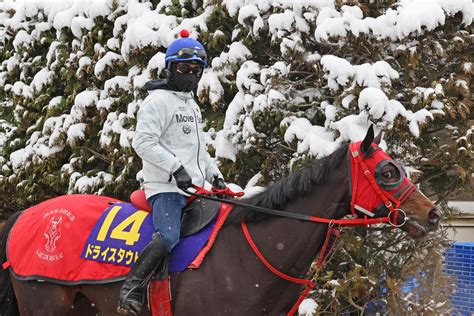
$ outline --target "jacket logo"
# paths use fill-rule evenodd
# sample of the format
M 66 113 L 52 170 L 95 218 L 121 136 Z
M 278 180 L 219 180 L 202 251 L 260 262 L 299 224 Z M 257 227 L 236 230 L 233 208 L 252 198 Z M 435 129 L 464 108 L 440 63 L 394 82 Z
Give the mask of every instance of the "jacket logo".
M 194 117 L 190 115 L 188 115 L 176 114 L 176 122 L 179 123 L 190 122 L 194 122 Z
M 183 127 L 183 132 L 186 134 L 190 134 L 191 132 L 191 127 L 189 125 L 185 124 Z

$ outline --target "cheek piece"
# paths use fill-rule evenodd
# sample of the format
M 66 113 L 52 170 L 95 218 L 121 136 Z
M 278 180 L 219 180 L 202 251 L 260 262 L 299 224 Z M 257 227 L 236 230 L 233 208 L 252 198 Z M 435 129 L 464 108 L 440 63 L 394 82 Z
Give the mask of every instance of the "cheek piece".
M 358 217 L 356 211 L 358 211 L 366 216 L 375 217 L 375 212 L 380 212 L 385 208 L 389 210 L 389 214 L 392 226 L 401 226 L 405 223 L 407 217 L 404 211 L 399 207 L 416 188 L 414 184 L 410 182 L 402 168 L 386 153 L 382 150 L 376 144 L 372 144 L 371 152 L 368 156 L 364 156 L 360 150 L 361 142 L 350 144 L 351 164 L 351 185 L 352 189 L 351 196 L 351 210 L 354 217 Z M 383 167 L 388 164 L 393 164 L 398 171 L 399 179 L 393 183 L 383 183 L 380 173 Z M 398 225 L 398 212 L 404 213 L 403 223 Z

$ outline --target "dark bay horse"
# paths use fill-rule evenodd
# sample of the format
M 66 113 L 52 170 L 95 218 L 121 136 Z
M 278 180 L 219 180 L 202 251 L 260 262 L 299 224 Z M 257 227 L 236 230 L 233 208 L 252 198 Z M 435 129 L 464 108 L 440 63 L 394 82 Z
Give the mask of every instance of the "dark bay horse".
M 221 231 L 213 248 L 199 269 L 171 274 L 172 306 L 174 315 L 287 315 L 301 294 L 302 285 L 284 280 L 270 271 L 254 253 L 242 231 L 241 221 L 245 221 L 254 242 L 269 263 L 281 272 L 296 278 L 304 278 L 324 242 L 328 224 L 256 213 L 242 207 L 236 207 Z M 356 215 L 362 218 L 389 218 L 391 224 L 398 226 L 414 238 L 418 238 L 437 228 L 441 215 L 431 201 L 420 192 L 406 179 L 403 168 L 389 158 L 372 165 L 370 158 L 382 154 L 388 156 L 375 144 L 380 141 L 379 136 L 374 140 L 374 129 L 370 128 L 364 140 L 354 148 L 345 144 L 329 156 L 318 160 L 274 184 L 261 193 L 240 202 L 262 207 L 327 219 L 339 219 L 349 215 Z M 123 283 L 66 285 L 44 282 L 17 280 L 7 269 L 0 272 L 0 312 L 2 316 L 27 315 L 115 315 L 119 290 Z M 8 233 L 18 217 L 18 213 L 10 218 L 3 229 L 0 254 L 0 261 L 5 262 L 5 246 Z M 366 169 L 361 172 L 368 177 L 358 176 L 353 163 L 357 158 Z M 400 185 L 411 190 L 395 191 Z M 145 309 L 141 315 L 150 315 L 149 311 Z M 400 201 L 393 208 L 391 201 Z M 385 198 L 375 196 L 381 193 Z

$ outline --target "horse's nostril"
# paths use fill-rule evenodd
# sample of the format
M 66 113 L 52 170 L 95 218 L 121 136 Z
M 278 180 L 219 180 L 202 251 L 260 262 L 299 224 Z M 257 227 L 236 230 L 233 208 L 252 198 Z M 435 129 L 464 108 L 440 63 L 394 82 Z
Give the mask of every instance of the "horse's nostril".
M 435 209 L 433 209 L 429 212 L 428 216 L 429 220 L 433 223 L 438 223 L 441 218 L 441 214 L 439 210 Z

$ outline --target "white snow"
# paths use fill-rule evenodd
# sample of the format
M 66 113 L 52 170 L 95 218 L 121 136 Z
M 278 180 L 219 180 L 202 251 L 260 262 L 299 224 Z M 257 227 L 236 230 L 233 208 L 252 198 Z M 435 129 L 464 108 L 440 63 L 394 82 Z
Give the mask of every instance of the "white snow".
M 97 77 L 98 76 L 108 67 L 112 67 L 114 61 L 118 61 L 123 60 L 122 56 L 116 53 L 108 51 L 98 62 L 97 60 L 97 62 L 94 69 L 94 73 Z
M 388 105 L 388 99 L 386 95 L 380 89 L 374 88 L 365 88 L 359 95 L 358 105 L 361 110 L 367 110 L 372 115 L 375 120 L 381 118 L 385 111 L 385 109 Z
M 304 299 L 299 306 L 298 310 L 298 314 L 302 316 L 311 316 L 315 314 L 317 310 L 318 306 L 318 305 L 313 299 L 307 298 L 308 299 Z
M 323 70 L 327 71 L 328 87 L 335 91 L 339 90 L 339 85 L 344 86 L 348 84 L 350 78 L 354 75 L 354 71 L 352 66 L 349 62 L 344 59 L 331 55 L 326 55 L 321 58 L 321 63 L 323 66 Z
M 357 6 L 344 5 L 339 9 L 334 0 L 222 0 L 223 9 L 238 22 L 229 35 L 217 29 L 205 45 L 226 43 L 222 48 L 214 47 L 197 91 L 206 104 L 226 108 L 222 129 L 209 131 L 208 137 L 215 149 L 217 157 L 236 161 L 239 152 L 248 150 L 258 138 L 266 138 L 271 142 L 284 132 L 284 146 L 295 148 L 294 159 L 309 156 L 320 157 L 331 154 L 343 141 L 361 141 L 371 123 L 376 122 L 376 130 L 390 129 L 400 118 L 414 137 L 420 137 L 420 128 L 436 115 L 445 115 L 448 105 L 442 84 L 412 88 L 413 99 L 407 101 L 392 93 L 392 84 L 401 82 L 397 59 L 374 54 L 372 62 L 359 62 L 346 56 L 324 55 L 325 49 L 313 48 L 309 51 L 306 46 L 314 42 L 337 46 L 363 35 L 369 40 L 392 41 L 393 49 L 417 53 L 419 49 L 417 37 L 445 23 L 447 18 L 460 12 L 465 25 L 471 24 L 474 14 L 472 0 L 401 0 L 396 9 L 390 9 L 376 18 L 364 17 L 364 12 Z M 43 110 L 46 116 L 27 128 L 28 138 L 22 149 L 18 140 L 11 155 L 0 156 L 1 169 L 15 172 L 40 158 L 46 158 L 85 141 L 89 131 L 87 111 L 95 111 L 105 118 L 98 135 L 100 148 L 92 149 L 117 152 L 124 147 L 130 153 L 136 113 L 143 101 L 139 91 L 149 79 L 165 69 L 165 50 L 182 29 L 188 29 L 193 37 L 203 39 L 200 34 L 210 29 L 209 18 L 216 7 L 212 1 L 204 1 L 201 15 L 191 18 L 182 18 L 169 14 L 171 0 L 161 1 L 154 10 L 151 3 L 137 0 L 33 1 L 0 2 L 0 46 L 11 40 L 15 49 L 0 64 L 0 87 L 16 98 L 23 99 L 16 107 L 13 116 L 16 123 L 29 114 L 28 104 L 37 97 L 44 95 L 58 73 L 72 69 L 81 80 L 94 76 L 101 80 L 101 87 L 94 83 L 75 95 L 72 103 L 71 96 L 48 95 Z M 81 158 L 74 158 L 60 169 L 69 179 L 69 193 L 100 193 L 107 184 L 119 178 L 103 171 L 82 171 Z M 276 83 L 288 81 L 299 70 L 292 57 L 298 55 L 304 56 L 304 62 L 325 72 L 325 76 L 317 79 L 317 84 L 295 94 L 292 86 L 281 87 Z M 275 47 L 268 47 L 268 62 L 257 63 L 245 43 L 261 36 L 270 36 Z M 87 34 L 96 26 L 95 17 L 113 21 L 112 35 L 96 43 L 89 43 Z M 269 135 L 262 135 L 256 118 L 274 114 L 282 120 Z M 0 151 L 15 135 L 15 125 L 0 118 Z M 245 185 L 246 198 L 266 189 L 258 186 L 263 174 L 257 172 Z M 318 309 L 315 300 L 305 299 L 299 308 L 299 315 L 313 315 Z M 150 59 L 127 64 L 137 49 L 151 50 Z M 43 56 L 28 56 L 30 47 L 39 43 L 48 45 Z M 65 47 L 62 40 L 64 27 L 70 29 L 75 39 Z M 459 66 L 467 77 L 473 73 L 472 61 L 464 61 Z M 457 77 L 455 89 L 469 91 L 469 81 Z M 47 41 L 43 33 L 52 30 L 57 40 Z M 125 72 L 116 73 L 115 65 L 127 65 Z M 134 99 L 125 105 L 120 103 L 123 95 Z M 466 45 L 459 36 L 452 39 L 453 43 Z M 21 76 L 12 78 L 7 73 L 19 71 Z M 315 126 L 316 114 L 325 117 Z M 242 190 L 236 184 L 228 184 L 234 191 Z M 135 177 L 143 182 L 143 175 L 140 171 Z M 85 55 L 90 44 L 93 54 Z M 226 91 L 229 83 L 234 90 Z M 192 2 L 181 0 L 180 5 Z M 418 107 L 424 101 L 425 108 Z
M 217 104 L 223 99 L 224 93 L 224 89 L 218 77 L 218 73 L 213 71 L 206 70 L 203 75 L 199 83 L 197 94 L 200 95 L 203 93 L 207 94 L 211 104 Z
M 332 9 L 325 8 L 321 12 L 321 16 L 318 16 L 316 30 L 314 35 L 317 41 L 326 41 L 337 36 L 345 36 L 349 33 L 358 37 L 361 33 L 371 33 L 380 38 L 401 39 L 405 38 L 412 34 L 420 34 L 426 31 L 430 31 L 440 25 L 444 24 L 446 15 L 452 15 L 458 12 L 462 12 L 463 16 L 463 23 L 467 25 L 472 23 L 474 9 L 471 0 L 458 0 L 454 1 L 450 0 L 401 0 L 396 10 L 389 8 L 386 13 L 374 18 L 368 17 L 364 19 L 362 13 L 358 7 L 353 7 L 343 6 L 343 15 Z
M 24 30 L 20 30 L 16 35 L 14 40 L 13 41 L 13 45 L 15 49 L 17 52 L 21 50 L 21 48 L 26 47 L 32 42 L 32 37 Z
M 96 91 L 90 91 L 86 90 L 79 93 L 75 98 L 74 105 L 82 107 L 86 107 L 94 105 L 97 101 L 98 100 Z
M 67 131 L 67 142 L 70 144 L 74 144 L 77 138 L 78 139 L 84 139 L 85 135 L 86 124 L 84 123 L 78 123 L 70 126 Z
M 291 122 L 290 125 L 286 131 L 284 137 L 286 142 L 291 143 L 294 139 L 298 140 L 298 144 L 297 149 L 299 153 L 302 153 L 308 151 L 316 157 L 320 158 L 333 152 L 339 145 L 335 141 L 333 133 L 320 126 L 314 126 L 305 118 L 300 118 Z
M 113 181 L 113 177 L 111 174 L 101 171 L 94 176 L 85 176 L 87 175 L 82 176 L 76 172 L 72 176 L 71 174 L 71 179 L 74 183 L 72 192 L 82 193 L 93 192 L 97 190 L 99 186 L 102 186 Z
M 256 5 L 246 5 L 242 7 L 241 7 L 239 11 L 238 18 L 238 22 L 243 25 L 247 25 L 247 21 L 252 24 L 250 25 L 252 30 L 253 34 L 258 34 L 259 30 L 263 28 L 264 26 L 264 22 L 260 15 L 260 11 Z
M 109 93 L 111 90 L 115 90 L 122 89 L 126 91 L 130 90 L 131 89 L 131 85 L 127 76 L 116 76 L 112 78 L 105 81 L 104 86 L 104 90 Z
M 231 142 L 227 139 L 226 134 L 224 130 L 222 130 L 217 133 L 215 144 L 216 152 L 216 156 L 219 157 L 229 159 L 235 162 L 237 153 L 237 148 L 233 146 L 232 142 Z
M 323 65 L 323 69 L 327 72 L 328 86 L 335 91 L 339 90 L 340 86 L 347 86 L 352 78 L 361 86 L 380 88 L 384 83 L 390 85 L 392 80 L 399 78 L 399 74 L 385 61 L 379 61 L 373 64 L 351 65 L 347 60 L 331 55 L 326 55 L 321 58 L 321 64 Z
M 243 90 L 246 89 L 250 90 L 250 92 L 254 92 L 262 90 L 263 86 L 259 84 L 255 78 L 260 72 L 260 67 L 256 62 L 252 61 L 245 61 L 237 73 L 236 82 L 237 87 Z
M 83 33 L 82 31 L 83 29 L 90 30 L 93 28 L 94 24 L 93 19 L 84 17 L 85 16 L 76 16 L 72 18 L 71 23 L 71 30 L 74 36 L 78 37 L 76 38 L 81 38 Z
M 52 79 L 53 79 L 54 73 L 46 68 L 42 68 L 38 73 L 36 73 L 30 85 L 33 91 L 37 92 L 37 93 L 43 90 L 44 86 L 50 83 L 51 83 Z

